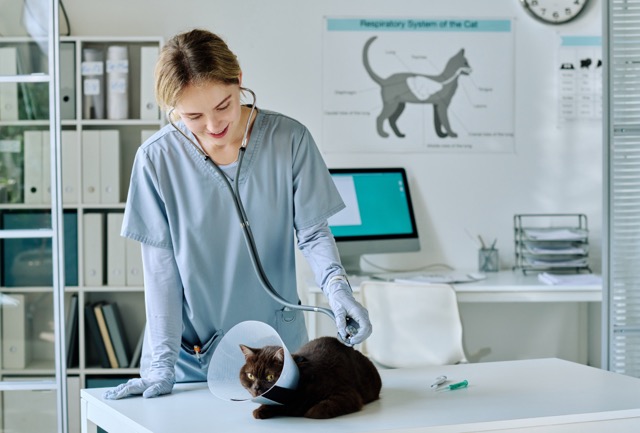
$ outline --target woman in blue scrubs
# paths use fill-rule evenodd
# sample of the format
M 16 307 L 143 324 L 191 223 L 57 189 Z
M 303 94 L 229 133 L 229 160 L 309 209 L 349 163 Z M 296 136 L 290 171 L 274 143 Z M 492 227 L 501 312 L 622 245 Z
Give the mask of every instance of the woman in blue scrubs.
M 141 242 L 144 268 L 146 315 L 147 322 L 141 364 L 141 376 L 106 392 L 105 398 L 115 399 L 138 394 L 149 397 L 170 393 L 175 382 L 206 381 L 209 361 L 220 337 L 240 321 L 261 320 L 276 329 L 291 352 L 295 352 L 308 338 L 302 312 L 284 308 L 266 293 L 255 273 L 228 185 L 211 163 L 216 163 L 231 182 L 238 176 L 239 190 L 264 270 L 274 288 L 290 303 L 298 304 L 294 251 L 296 242 L 306 258 L 335 315 L 339 335 L 346 338 L 345 319 L 348 315 L 358 323 L 358 333 L 349 340 L 351 344 L 358 344 L 370 335 L 371 327 L 366 310 L 354 299 L 326 220 L 344 207 L 317 147 L 307 128 L 296 120 L 281 114 L 243 104 L 242 73 L 237 59 L 221 38 L 206 30 L 194 30 L 174 36 L 163 48 L 156 69 L 156 97 L 163 108 L 171 110 L 175 125 L 166 125 L 139 148 L 134 162 L 122 230 L 122 236 Z M 241 170 L 237 172 L 239 150 L 246 134 L 248 139 Z

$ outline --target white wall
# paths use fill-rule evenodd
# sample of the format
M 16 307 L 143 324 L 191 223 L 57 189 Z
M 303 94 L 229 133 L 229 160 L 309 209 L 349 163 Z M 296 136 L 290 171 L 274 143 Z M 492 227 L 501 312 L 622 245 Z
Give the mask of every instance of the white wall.
M 218 0 L 156 1 L 116 0 L 63 0 L 70 18 L 73 35 L 163 36 L 166 40 L 175 33 L 195 27 L 205 27 L 223 36 L 239 57 L 244 73 L 244 83 L 258 94 L 258 106 L 284 112 L 305 123 L 322 147 L 321 114 L 322 25 L 324 16 L 362 16 L 434 18 L 514 18 L 516 45 L 515 133 L 516 151 L 508 154 L 327 154 L 324 159 L 333 167 L 362 166 L 405 166 L 409 173 L 422 242 L 422 252 L 384 257 L 374 256 L 371 261 L 389 267 L 410 268 L 432 263 L 446 263 L 457 268 L 475 269 L 477 265 L 477 245 L 466 233 L 480 234 L 487 239 L 498 238 L 503 269 L 514 264 L 513 235 L 513 215 L 519 213 L 586 213 L 589 219 L 592 268 L 600 270 L 602 163 L 602 136 L 600 122 L 583 122 L 571 127 L 557 128 L 556 55 L 560 34 L 601 35 L 601 0 L 593 0 L 583 15 L 574 22 L 559 27 L 541 24 L 528 16 L 517 0 L 444 0 L 439 2 L 422 0 L 325 0 L 321 1 L 279 0 L 222 1 Z M 522 357 L 503 351 L 504 346 L 516 347 L 499 331 L 510 326 L 514 319 L 510 312 L 499 321 L 503 305 L 490 310 L 484 307 L 464 312 L 465 327 L 474 331 L 472 352 L 488 348 L 499 358 Z M 532 316 L 559 321 L 563 315 L 554 305 L 531 308 Z M 493 318 L 484 335 L 495 334 L 495 339 L 485 338 L 477 332 L 488 314 Z M 573 315 L 575 305 L 568 310 Z
M 443 262 L 458 268 L 475 268 L 477 264 L 477 245 L 466 233 L 481 234 L 487 239 L 497 238 L 503 267 L 508 268 L 514 264 L 513 235 L 513 215 L 517 213 L 581 212 L 587 214 L 591 231 L 591 265 L 600 270 L 601 178 L 602 136 L 600 122 L 582 122 L 576 127 L 558 128 L 556 120 L 557 94 L 555 58 L 560 34 L 600 35 L 601 31 L 601 1 L 595 0 L 577 21 L 561 26 L 544 25 L 530 18 L 517 0 L 449 0 L 445 1 L 401 0 L 390 2 L 382 0 L 326 0 L 315 2 L 292 0 L 247 0 L 243 1 L 193 0 L 180 3 L 166 0 L 145 1 L 125 0 L 64 0 L 74 35 L 116 35 L 131 36 L 160 35 L 167 39 L 177 32 L 196 27 L 205 27 L 223 36 L 239 57 L 244 73 L 244 83 L 257 92 L 259 106 L 283 112 L 297 118 L 309 127 L 317 142 L 322 146 L 321 62 L 323 16 L 344 15 L 394 17 L 484 17 L 515 18 L 516 56 L 515 126 L 516 153 L 506 154 L 328 154 L 324 156 L 329 166 L 405 166 L 409 172 L 422 242 L 421 253 L 369 257 L 375 263 L 404 268 Z

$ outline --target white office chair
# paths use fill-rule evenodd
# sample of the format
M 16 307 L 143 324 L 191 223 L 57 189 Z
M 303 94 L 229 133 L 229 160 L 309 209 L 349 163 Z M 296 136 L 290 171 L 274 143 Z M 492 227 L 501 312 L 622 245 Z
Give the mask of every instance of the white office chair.
M 368 309 L 374 333 L 363 343 L 363 350 L 373 362 L 382 367 L 392 368 L 455 364 L 467 362 L 462 343 L 462 325 L 459 313 L 456 294 L 452 286 L 445 284 L 427 284 L 374 281 L 365 281 L 360 285 L 363 305 Z

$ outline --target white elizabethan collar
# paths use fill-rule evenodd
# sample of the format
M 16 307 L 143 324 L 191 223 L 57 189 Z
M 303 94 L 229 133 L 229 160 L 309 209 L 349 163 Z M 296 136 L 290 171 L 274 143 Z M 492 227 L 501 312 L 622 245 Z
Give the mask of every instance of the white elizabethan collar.
M 297 386 L 299 377 L 299 371 L 291 355 L 278 334 L 272 327 L 262 322 L 254 321 L 244 321 L 231 328 L 223 337 L 214 351 L 209 366 L 207 380 L 210 391 L 219 398 L 229 401 L 251 401 L 263 404 L 284 404 L 287 398 Z M 272 388 L 259 396 L 254 397 L 241 385 L 239 377 L 240 369 L 245 363 L 245 357 L 240 348 L 240 344 L 255 348 L 261 348 L 265 346 L 272 345 L 283 347 L 284 351 L 284 366 L 279 378 Z

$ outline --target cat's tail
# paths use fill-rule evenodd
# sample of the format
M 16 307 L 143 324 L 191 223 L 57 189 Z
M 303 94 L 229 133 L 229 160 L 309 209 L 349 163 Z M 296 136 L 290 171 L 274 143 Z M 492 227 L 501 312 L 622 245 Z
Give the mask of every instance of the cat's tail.
M 372 79 L 378 84 L 382 84 L 383 80 L 381 77 L 374 72 L 370 65 L 369 59 L 368 52 L 370 46 L 377 37 L 378 36 L 374 36 L 368 39 L 363 48 L 363 64 L 367 72 Z

